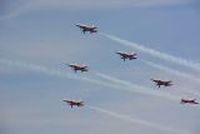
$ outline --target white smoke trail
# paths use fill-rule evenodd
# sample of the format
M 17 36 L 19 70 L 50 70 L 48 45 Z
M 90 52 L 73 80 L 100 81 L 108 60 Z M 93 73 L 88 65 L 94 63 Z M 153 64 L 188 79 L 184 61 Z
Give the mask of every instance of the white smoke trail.
M 152 67 L 156 68 L 160 70 L 163 70 L 164 71 L 180 77 L 183 77 L 196 82 L 199 84 L 200 83 L 200 79 L 194 76 L 193 75 L 178 71 L 179 70 L 172 69 L 168 67 L 156 64 L 155 63 L 143 60 L 142 60 L 144 63 Z M 185 90 L 186 92 L 196 95 L 200 97 L 200 94 L 198 92 L 190 90 Z
M 172 69 L 168 67 L 164 66 L 151 62 L 143 60 L 140 61 L 142 61 L 146 64 L 152 67 L 156 68 L 160 70 L 162 70 L 169 73 L 173 74 L 180 77 L 183 77 L 196 82 L 199 84 L 200 83 L 200 79 L 193 75 L 186 73 L 173 69 Z
M 118 87 L 120 86 L 116 86 L 113 84 L 109 84 L 101 81 L 85 78 L 87 77 L 79 77 L 69 74 L 68 73 L 53 69 L 50 69 L 46 67 L 38 65 L 28 64 L 21 62 L 14 61 L 2 59 L 0 59 L 0 64 L 2 64 L 14 67 L 20 67 L 31 70 L 44 73 L 50 75 L 67 78 L 68 79 L 72 79 L 81 80 L 95 84 L 101 85 L 109 87 L 117 88 L 118 89 L 123 90 L 125 89 Z M 175 130 L 163 127 L 156 124 L 153 124 L 146 121 L 135 119 L 131 119 L 127 116 L 121 115 L 108 111 L 95 107 L 90 107 L 91 109 L 107 114 L 112 116 L 115 117 L 128 121 L 135 123 L 140 123 L 138 124 L 146 125 L 150 127 L 159 128 L 159 129 L 173 132 L 177 132 Z M 125 88 L 128 89 L 129 91 L 133 91 L 129 88 Z M 181 133 L 183 133 L 182 130 Z M 180 131 L 179 132 L 180 134 Z
M 24 14 L 29 11 L 33 8 L 34 4 L 32 1 L 27 2 L 29 1 L 26 2 L 28 3 L 22 4 L 21 3 L 20 7 L 15 9 L 11 12 L 3 16 L 0 16 L 0 21 L 3 21 L 11 19 L 16 17 L 22 14 Z
M 128 81 L 122 80 L 121 79 L 118 79 L 102 73 L 96 72 L 94 74 L 104 79 L 112 81 L 113 83 L 119 84 L 119 83 L 123 85 L 126 85 L 126 86 L 133 86 L 133 83 L 129 82 Z M 139 88 L 142 88 L 142 87 L 139 87 Z M 138 86 L 137 87 L 138 87 Z
M 21 62 L 15 61 L 4 59 L 0 59 L 0 64 L 1 64 L 13 67 L 13 66 L 15 67 L 19 67 L 24 68 L 30 70 L 36 71 L 38 72 L 45 73 L 45 74 L 54 76 L 61 77 L 69 79 L 82 80 L 80 81 L 88 82 L 94 84 L 100 85 L 102 86 L 114 88 L 122 90 L 124 90 L 118 86 L 114 84 L 108 83 L 103 81 L 92 79 L 85 77 L 77 76 L 69 73 L 54 69 L 51 69 L 44 66 L 39 65 L 29 64 Z
M 120 79 L 117 83 L 119 84 L 113 84 L 111 83 L 116 83 L 116 79 L 112 78 L 114 77 L 108 77 L 110 76 L 104 77 L 103 74 L 98 76 L 100 76 L 100 77 L 110 81 L 111 82 L 106 82 L 94 79 L 92 79 L 85 77 L 73 75 L 66 72 L 60 71 L 55 69 L 51 69 L 43 66 L 30 64 L 25 63 L 16 61 L 8 60 L 4 59 L 0 59 L 0 64 L 2 64 L 10 66 L 21 67 L 26 69 L 33 70 L 39 72 L 45 73 L 46 74 L 69 79 L 73 79 L 82 81 L 90 83 L 95 84 L 102 86 L 108 87 L 123 91 L 128 91 L 134 93 L 136 92 L 139 93 L 156 96 L 159 97 L 174 101 L 178 101 L 180 98 L 176 96 L 171 95 L 166 93 L 155 91 L 149 88 L 142 87 L 137 85 L 131 84 L 126 87 L 123 86 L 125 82 L 121 80 Z M 104 75 L 106 76 L 105 73 Z
M 151 128 L 158 129 L 162 131 L 167 131 L 165 132 L 180 134 L 191 134 L 191 133 L 185 130 L 176 129 L 167 127 L 163 125 L 159 124 L 157 124 L 144 120 L 133 118 L 129 117 L 131 116 L 124 115 L 110 111 L 97 107 L 91 106 L 87 106 L 91 109 L 97 112 L 99 112 L 103 114 L 111 116 L 122 120 L 127 121 L 131 123 L 137 124 L 144 125 Z
M 158 90 L 154 90 L 150 88 L 138 85 L 135 84 L 124 80 L 118 79 L 114 77 L 104 74 L 96 72 L 95 74 L 94 72 L 95 75 L 100 77 L 106 80 L 106 81 L 110 81 L 110 82 L 118 84 L 124 87 L 122 88 L 125 90 L 130 90 L 131 88 L 131 91 L 144 94 L 151 95 L 164 98 L 175 101 L 177 101 L 181 98 L 180 96 L 176 96 L 165 92 L 161 92 Z
M 187 60 L 182 58 L 173 56 L 156 50 L 149 48 L 146 47 L 129 41 L 119 38 L 115 36 L 103 33 L 99 33 L 103 36 L 119 43 L 125 46 L 132 47 L 135 49 L 139 50 L 140 51 L 151 55 L 152 56 L 168 61 L 181 65 L 187 67 L 189 67 L 196 70 L 200 71 L 200 63 L 196 63 L 192 61 Z

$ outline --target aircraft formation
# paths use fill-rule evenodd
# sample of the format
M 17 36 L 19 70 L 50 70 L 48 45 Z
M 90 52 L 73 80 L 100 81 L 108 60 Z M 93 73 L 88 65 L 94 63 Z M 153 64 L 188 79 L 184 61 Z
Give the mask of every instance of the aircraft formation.
M 137 53 L 133 52 L 117 51 L 118 52 L 114 52 L 119 55 L 121 59 L 125 62 L 127 60 L 135 60 L 139 57 L 137 57 Z M 75 26 L 79 27 L 80 29 L 83 33 L 84 35 L 87 32 L 91 33 L 89 34 L 97 33 L 97 27 L 94 25 L 79 24 L 75 24 Z M 155 79 L 151 78 L 150 80 L 155 83 L 155 85 L 159 88 L 164 87 L 168 87 L 173 85 L 171 80 L 167 80 Z M 87 65 L 75 64 L 65 64 L 67 65 L 76 73 L 78 72 L 76 71 L 84 72 L 88 72 L 89 70 Z M 80 100 L 64 99 L 63 101 L 67 104 L 72 108 L 73 108 L 73 106 L 81 107 L 84 106 L 84 101 Z M 198 104 L 200 103 L 195 100 L 197 99 L 186 99 L 182 98 L 180 101 L 180 104 Z

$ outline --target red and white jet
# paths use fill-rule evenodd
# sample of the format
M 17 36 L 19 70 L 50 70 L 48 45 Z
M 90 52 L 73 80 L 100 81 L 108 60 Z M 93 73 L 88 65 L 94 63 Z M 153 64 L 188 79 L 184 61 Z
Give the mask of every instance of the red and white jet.
M 115 53 L 121 56 L 121 59 L 123 59 L 124 63 L 126 59 L 133 60 L 133 59 L 137 59 L 137 54 L 132 52 L 130 53 L 131 52 L 126 52 L 118 51 Z
M 192 104 L 198 104 L 200 103 L 195 100 L 197 99 L 184 99 L 182 98 L 180 103 L 183 104 L 187 104 L 185 103 Z
M 154 82 L 155 82 L 156 86 L 158 86 L 159 89 L 162 85 L 166 87 L 168 86 L 172 86 L 172 84 L 173 86 L 172 81 L 167 81 L 154 79 L 150 79 Z
M 76 24 L 76 26 L 80 28 L 85 35 L 86 32 L 95 33 L 97 32 L 97 27 L 94 25 L 90 25 L 80 24 Z
M 88 70 L 88 66 L 86 65 L 72 64 L 65 64 L 72 68 L 75 72 L 79 71 L 83 72 L 87 72 Z
M 70 105 L 71 108 L 73 108 L 73 106 L 81 107 L 84 106 L 84 102 L 83 101 L 69 100 L 62 100 L 69 105 Z

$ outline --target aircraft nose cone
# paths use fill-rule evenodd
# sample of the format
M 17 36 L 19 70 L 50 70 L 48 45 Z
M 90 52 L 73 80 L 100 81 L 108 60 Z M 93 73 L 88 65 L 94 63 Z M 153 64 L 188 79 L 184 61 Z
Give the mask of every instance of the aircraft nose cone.
M 77 23 L 77 24 L 74 25 L 77 26 L 77 27 L 81 25 Z
M 114 53 L 118 54 L 121 53 L 119 52 L 121 51 L 118 51 Z

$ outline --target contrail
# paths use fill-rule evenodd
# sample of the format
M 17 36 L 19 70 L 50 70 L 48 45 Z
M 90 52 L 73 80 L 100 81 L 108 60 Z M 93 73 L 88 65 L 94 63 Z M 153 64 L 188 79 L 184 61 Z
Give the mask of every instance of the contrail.
M 144 94 L 151 95 L 164 98 L 175 101 L 177 101 L 182 97 L 176 96 L 175 96 L 171 94 L 165 92 L 161 92 L 157 90 L 154 90 L 150 88 L 138 85 L 124 80 L 118 79 L 114 77 L 101 73 L 96 72 L 95 74 L 94 72 L 95 75 L 100 77 L 106 80 L 106 81 L 110 81 L 110 82 L 118 84 L 122 86 L 124 90 L 130 90 L 131 88 L 131 91 Z
M 129 116 L 125 115 L 124 115 L 110 111 L 97 107 L 93 106 L 87 106 L 91 109 L 97 112 L 99 112 L 103 114 L 111 116 L 115 118 L 117 118 L 121 120 L 130 122 L 131 123 L 137 124 L 144 125 L 151 128 L 158 129 L 162 131 L 165 131 L 170 133 L 183 134 L 190 134 L 192 133 L 185 130 L 176 129 L 167 127 L 163 125 L 157 124 L 144 120 L 133 118 Z
M 0 16 L 0 21 L 3 21 L 14 18 L 29 11 L 33 8 L 34 4 L 35 3 L 30 1 L 24 4 L 21 4 L 20 7 L 15 9 L 11 12 L 3 16 Z
M 0 64 L 3 64 L 9 66 L 21 67 L 27 69 L 39 72 L 45 73 L 45 74 L 54 76 L 61 77 L 69 79 L 73 79 L 98 85 L 112 88 L 123 91 L 128 91 L 134 93 L 139 93 L 156 96 L 159 97 L 174 101 L 176 101 L 180 99 L 179 97 L 169 94 L 161 92 L 155 91 L 149 88 L 145 88 L 137 85 L 132 84 L 128 85 L 127 87 L 122 86 L 126 83 L 121 80 L 123 82 L 117 82 L 116 84 L 116 79 L 113 78 L 102 74 L 102 75 L 103 76 L 99 75 L 100 77 L 110 81 L 111 82 L 105 82 L 100 80 L 92 79 L 86 77 L 73 75 L 69 73 L 54 69 L 51 69 L 44 66 L 39 65 L 29 64 L 21 62 L 9 60 L 4 59 L 0 59 Z
M 194 81 L 199 84 L 200 83 L 200 79 L 190 74 L 178 71 L 179 70 L 172 69 L 168 67 L 153 63 L 154 62 L 150 62 L 148 61 L 143 60 L 141 61 L 148 65 L 152 67 L 156 68 L 160 70 L 163 70 L 164 71 L 180 77 L 183 77 L 188 79 Z M 186 90 L 184 91 L 195 95 L 196 95 L 200 97 L 200 94 L 198 92 L 190 90 Z
M 97 72 L 95 72 L 94 75 L 95 75 L 102 78 L 113 82 L 114 83 L 127 86 L 133 86 L 133 83 L 123 80 L 113 77 L 103 73 Z M 142 88 L 143 87 L 135 86 L 138 88 Z
M 51 69 L 47 67 L 39 65 L 25 63 L 23 62 L 15 61 L 4 59 L 0 59 L 0 64 L 2 64 L 13 67 L 13 66 L 15 67 L 19 67 L 24 68 L 26 69 L 35 71 L 40 72 L 45 74 L 54 76 L 59 77 L 70 79 L 78 80 L 90 83 L 112 88 L 123 90 L 123 88 L 122 88 L 117 85 L 113 84 L 98 80 L 88 78 L 83 76 L 81 77 L 82 76 L 77 76 L 66 72 L 54 69 Z
M 157 64 L 149 61 L 142 60 L 144 63 L 152 67 L 156 68 L 160 70 L 162 70 L 169 73 L 176 75 L 176 76 L 183 77 L 196 82 L 199 84 L 200 83 L 200 79 L 193 75 L 186 73 L 173 69 L 172 69 L 168 67 Z
M 168 61 L 181 65 L 187 67 L 200 71 L 200 63 L 196 63 L 192 61 L 187 60 L 182 58 L 173 56 L 169 54 L 164 53 L 153 49 L 152 48 L 148 48 L 142 45 L 137 44 L 123 39 L 119 38 L 115 36 L 103 33 L 99 33 L 103 36 L 107 38 L 117 42 L 125 46 L 132 47 L 135 49 L 139 50 L 140 51 L 148 54 L 155 57 Z

